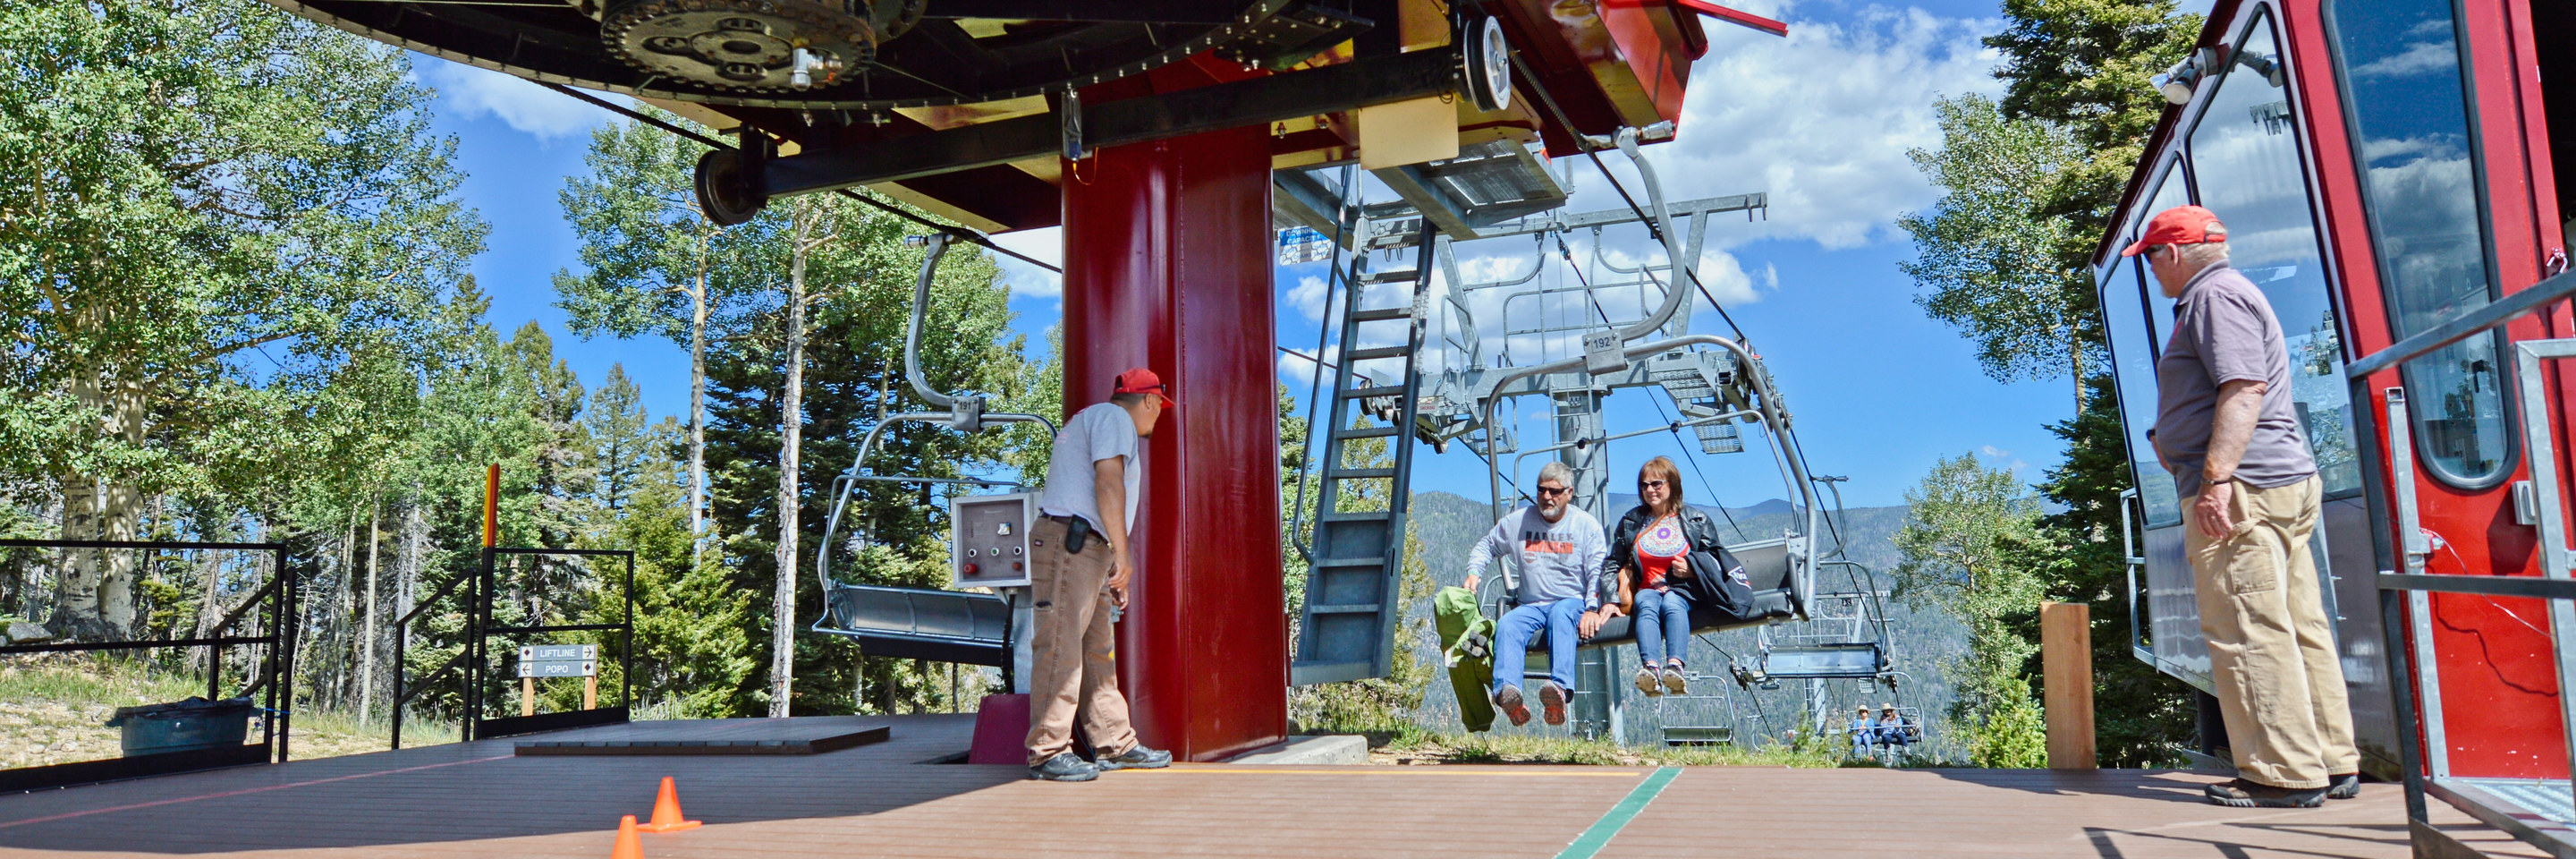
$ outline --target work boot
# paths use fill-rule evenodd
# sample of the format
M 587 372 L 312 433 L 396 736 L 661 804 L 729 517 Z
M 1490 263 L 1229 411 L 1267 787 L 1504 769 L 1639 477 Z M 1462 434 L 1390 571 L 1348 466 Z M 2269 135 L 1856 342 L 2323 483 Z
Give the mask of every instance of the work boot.
M 1640 692 L 1649 697 L 1661 696 L 1663 689 L 1659 682 L 1656 669 L 1652 666 L 1639 668 L 1634 677 L 1634 685 Z
M 2360 790 L 2359 773 L 2350 773 L 2330 775 L 2330 785 L 2327 789 L 2326 798 L 2339 800 L 2357 798 Z
M 1094 780 L 1099 776 L 1100 768 L 1068 751 L 1052 757 L 1041 764 L 1029 767 L 1029 777 L 1033 779 L 1068 782 L 1078 782 Z
M 1543 717 L 1546 724 L 1553 726 L 1565 724 L 1566 718 L 1565 710 L 1569 695 L 1564 688 L 1550 680 L 1541 690 L 1540 695 L 1544 711 Z
M 1105 755 L 1098 758 L 1096 767 L 1103 772 L 1124 769 L 1158 769 L 1168 767 L 1174 759 L 1168 751 L 1149 749 L 1140 743 L 1116 755 Z
M 2327 788 L 2285 788 L 2266 785 L 2239 778 L 2225 782 L 2209 785 L 2205 790 L 2206 800 L 2217 805 L 2246 808 L 2314 808 L 2323 805 Z
M 1518 688 L 1507 684 L 1496 690 L 1492 695 L 1494 704 L 1510 721 L 1515 727 L 1526 725 L 1530 719 L 1530 713 Z

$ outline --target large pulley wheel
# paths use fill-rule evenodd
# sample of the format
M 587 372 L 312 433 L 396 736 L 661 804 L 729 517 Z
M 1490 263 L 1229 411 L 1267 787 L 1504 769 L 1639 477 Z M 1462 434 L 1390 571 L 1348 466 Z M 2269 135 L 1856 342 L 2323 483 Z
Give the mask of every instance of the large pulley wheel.
M 1492 112 L 1506 109 L 1511 105 L 1513 81 L 1508 40 L 1498 21 L 1488 16 L 1473 19 L 1465 28 L 1465 38 L 1460 52 L 1465 87 L 1479 111 Z
M 708 220 L 719 225 L 731 226 L 747 222 L 757 215 L 765 205 L 767 197 L 755 190 L 740 150 L 713 150 L 702 155 L 696 167 L 694 184 L 701 211 Z
M 609 50 L 625 63 L 648 73 L 737 92 L 781 92 L 831 86 L 843 73 L 873 64 L 880 36 L 869 16 L 868 0 L 631 0 L 613 7 L 602 19 L 602 37 Z

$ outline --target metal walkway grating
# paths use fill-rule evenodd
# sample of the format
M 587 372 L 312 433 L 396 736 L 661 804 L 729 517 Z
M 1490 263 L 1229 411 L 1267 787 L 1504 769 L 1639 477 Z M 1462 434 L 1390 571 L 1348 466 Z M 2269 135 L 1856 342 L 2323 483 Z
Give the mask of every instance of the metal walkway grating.
M 2547 780 L 2455 777 L 2445 780 L 2476 787 L 2561 824 L 2576 824 L 2576 793 L 2571 793 L 2570 783 L 2565 780 Z

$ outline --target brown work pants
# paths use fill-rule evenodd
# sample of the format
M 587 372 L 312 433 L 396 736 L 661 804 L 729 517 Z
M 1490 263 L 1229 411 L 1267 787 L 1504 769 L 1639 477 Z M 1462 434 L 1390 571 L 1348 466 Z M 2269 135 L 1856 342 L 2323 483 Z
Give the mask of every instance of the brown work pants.
M 2238 482 L 2231 493 L 2230 514 L 2236 530 L 2224 539 L 2210 540 L 2186 519 L 2186 549 L 2195 573 L 2197 604 L 2211 662 L 2211 671 L 2236 767 L 2243 778 L 2274 787 L 2310 789 L 2328 786 L 2330 774 L 2353 773 L 2359 769 L 2345 682 L 2321 599 L 2319 577 L 2309 548 L 2319 517 L 2321 482 L 2314 476 L 2298 483 L 2265 489 Z
M 1094 532 L 1077 555 L 1064 551 L 1067 524 L 1041 517 L 1032 530 L 1031 567 L 1033 610 L 1032 666 L 1029 689 L 1031 722 L 1026 741 L 1031 767 L 1073 748 L 1072 733 L 1078 715 L 1091 747 L 1105 754 L 1125 751 L 1136 744 L 1126 702 L 1116 683 L 1114 627 L 1108 615 L 1112 603 L 1106 587 L 1113 570 L 1112 549 Z

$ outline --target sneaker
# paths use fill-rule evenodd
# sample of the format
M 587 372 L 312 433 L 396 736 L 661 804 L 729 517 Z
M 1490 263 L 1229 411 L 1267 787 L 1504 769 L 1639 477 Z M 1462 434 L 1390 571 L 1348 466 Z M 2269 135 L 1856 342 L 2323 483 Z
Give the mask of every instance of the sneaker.
M 1149 749 L 1140 743 L 1116 755 L 1101 756 L 1096 763 L 1097 768 L 1103 772 L 1124 769 L 1158 769 L 1168 767 L 1174 759 L 1168 751 Z
M 2225 782 L 2209 785 L 2205 790 L 2206 799 L 2213 804 L 2232 807 L 2251 808 L 2314 808 L 2323 805 L 2327 788 L 2294 789 L 2269 786 L 2239 778 Z
M 1050 758 L 1041 764 L 1029 767 L 1030 779 L 1069 782 L 1091 781 L 1099 776 L 1100 768 L 1070 752 L 1064 752 Z
M 1661 683 L 1667 693 L 1674 695 L 1682 695 L 1687 693 L 1686 678 L 1680 665 L 1672 665 L 1665 667 L 1661 673 Z
M 1526 725 L 1530 719 L 1530 713 L 1518 688 L 1512 685 L 1504 685 L 1493 693 L 1494 704 L 1510 721 L 1515 727 Z
M 1552 726 L 1565 724 L 1566 718 L 1565 710 L 1568 700 L 1568 694 L 1562 687 L 1551 681 L 1541 689 L 1540 695 L 1544 711 L 1544 722 Z
M 1634 685 L 1641 692 L 1647 696 L 1652 697 L 1663 694 L 1663 690 L 1658 681 L 1656 669 L 1650 665 L 1639 669 L 1634 676 Z
M 2361 789 L 2358 772 L 2330 775 L 2330 785 L 2327 789 L 2326 798 L 2340 800 L 2357 798 Z

